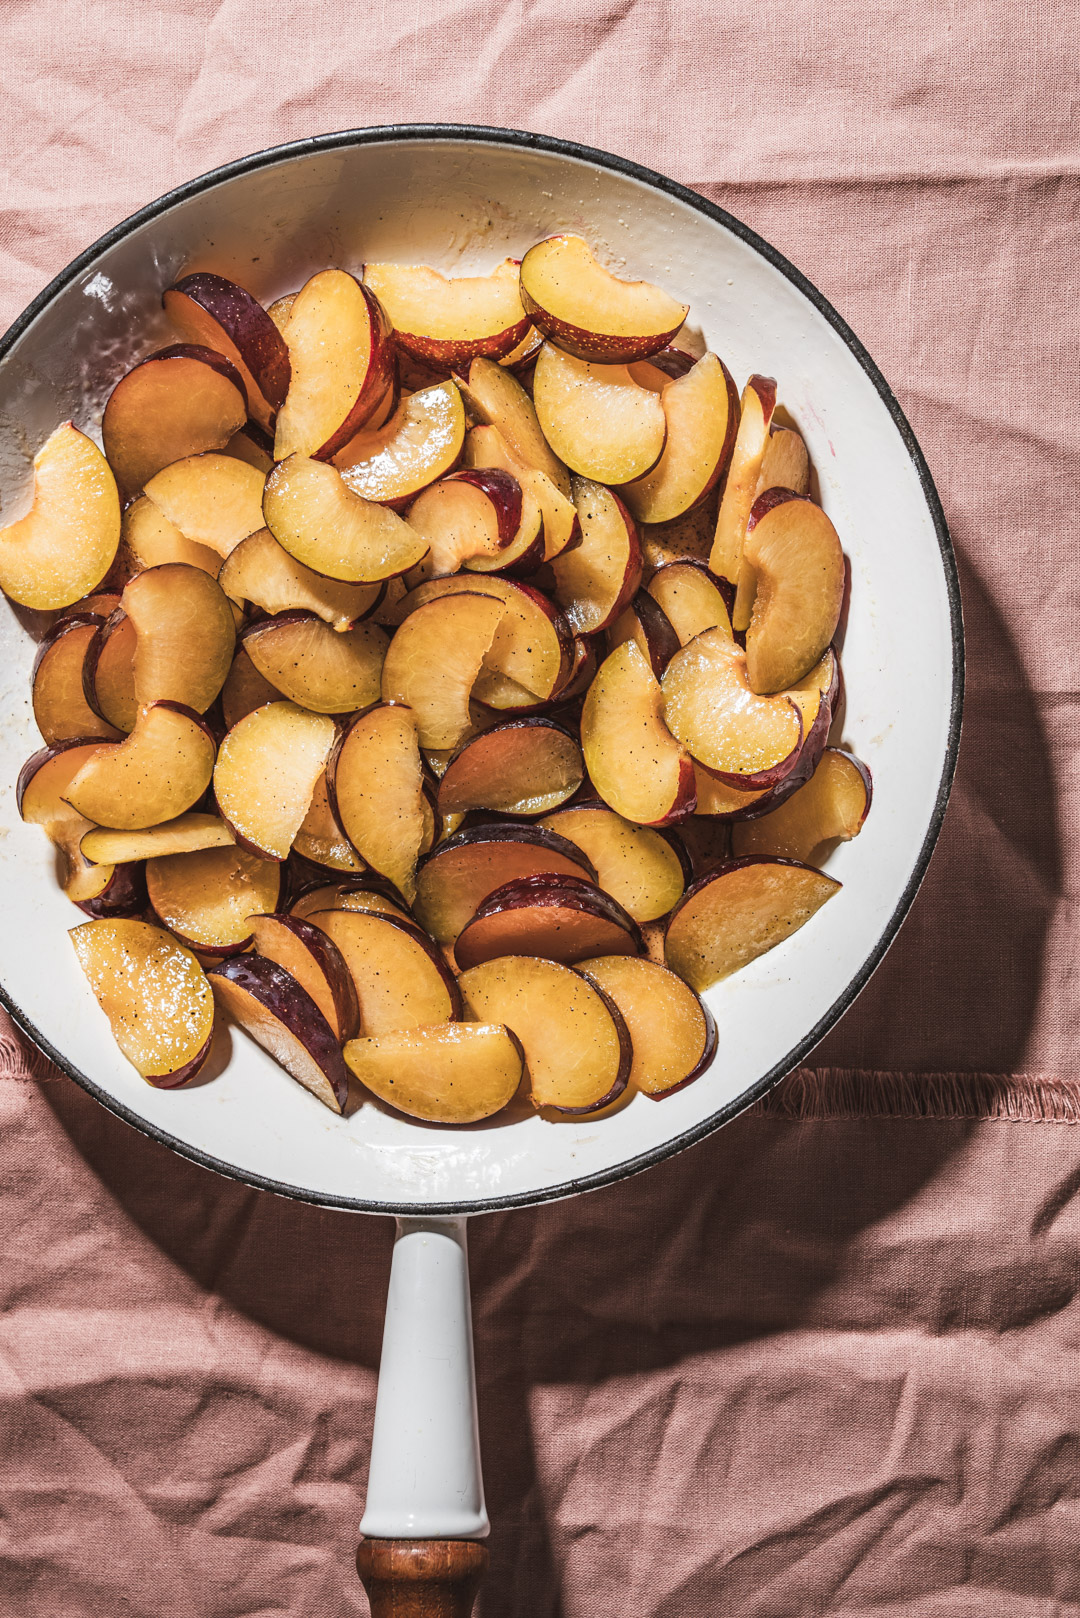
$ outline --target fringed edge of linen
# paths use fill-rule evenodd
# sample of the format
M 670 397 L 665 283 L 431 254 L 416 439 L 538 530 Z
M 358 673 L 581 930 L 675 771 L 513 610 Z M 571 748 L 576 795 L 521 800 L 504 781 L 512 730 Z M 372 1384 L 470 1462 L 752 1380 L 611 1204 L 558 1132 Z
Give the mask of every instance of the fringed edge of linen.
M 851 1120 L 881 1118 L 939 1121 L 992 1121 L 1080 1123 L 1080 1079 L 1034 1074 L 1005 1075 L 980 1072 L 907 1073 L 846 1068 L 797 1069 L 750 1108 L 745 1116 L 793 1120 Z

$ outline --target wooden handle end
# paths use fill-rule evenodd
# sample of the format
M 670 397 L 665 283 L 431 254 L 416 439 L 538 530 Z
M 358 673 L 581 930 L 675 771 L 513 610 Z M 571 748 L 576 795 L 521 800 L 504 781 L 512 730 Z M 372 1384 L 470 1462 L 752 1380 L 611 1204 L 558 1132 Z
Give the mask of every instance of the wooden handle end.
M 365 1539 L 359 1545 L 356 1557 L 357 1571 L 368 1595 L 372 1618 L 469 1618 L 488 1559 L 488 1549 L 479 1541 L 465 1540 L 422 1541 Z

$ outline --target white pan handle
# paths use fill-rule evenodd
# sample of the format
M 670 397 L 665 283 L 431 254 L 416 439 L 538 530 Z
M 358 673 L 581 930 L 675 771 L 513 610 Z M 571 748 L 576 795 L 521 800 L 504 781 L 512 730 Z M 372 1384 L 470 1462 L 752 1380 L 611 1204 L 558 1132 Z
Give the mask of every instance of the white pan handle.
M 480 1463 L 467 1249 L 466 1221 L 462 1218 L 398 1219 L 387 1303 L 366 1502 L 361 1531 L 368 1539 L 448 1540 L 484 1538 L 489 1532 Z

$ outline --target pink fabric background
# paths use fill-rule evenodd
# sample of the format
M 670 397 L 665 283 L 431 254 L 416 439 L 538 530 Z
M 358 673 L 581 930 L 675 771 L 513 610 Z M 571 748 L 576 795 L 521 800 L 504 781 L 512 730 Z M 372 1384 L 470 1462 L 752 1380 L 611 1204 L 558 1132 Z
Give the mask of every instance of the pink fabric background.
M 727 206 L 792 257 L 850 321 L 892 382 L 930 459 L 960 556 L 969 634 L 969 699 L 957 790 L 930 876 L 890 958 L 814 1059 L 835 1066 L 805 1086 L 813 1119 L 784 1117 L 782 1101 L 637 1181 L 559 1207 L 477 1220 L 473 1240 L 485 1458 L 494 1531 L 484 1615 L 571 1615 L 619 1606 L 658 1618 L 903 1614 L 908 1618 L 1051 1618 L 1080 1611 L 1077 1378 L 1080 1134 L 1038 1118 L 1076 1116 L 1080 1011 L 1077 977 L 1079 566 L 1076 559 L 1080 18 L 1076 6 L 942 0 L 906 9 L 876 1 L 767 0 L 753 8 L 674 3 L 300 4 L 56 0 L 0 8 L 0 137 L 6 180 L 0 218 L 0 321 L 10 319 L 73 254 L 121 217 L 192 174 L 282 139 L 375 122 L 445 119 L 502 124 L 570 135 L 651 164 Z M 121 1126 L 68 1083 L 5 1082 L 0 1096 L 0 1610 L 15 1617 L 249 1618 L 365 1611 L 349 1562 L 360 1514 L 391 1233 L 387 1223 L 314 1212 L 216 1180 Z M 921 1111 L 930 1118 L 842 1117 L 878 1095 L 877 1113 Z M 1022 1073 L 1044 1075 L 1044 1089 L 1007 1083 Z

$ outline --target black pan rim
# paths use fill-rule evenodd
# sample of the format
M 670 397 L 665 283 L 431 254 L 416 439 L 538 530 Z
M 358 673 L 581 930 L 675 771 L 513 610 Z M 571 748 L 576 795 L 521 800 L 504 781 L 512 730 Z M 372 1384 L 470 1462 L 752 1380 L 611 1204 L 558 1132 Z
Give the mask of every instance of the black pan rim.
M 800 1063 L 850 1007 L 888 951 L 923 881 L 941 829 L 956 768 L 962 721 L 965 667 L 962 606 L 955 555 L 938 492 L 924 454 L 890 386 L 859 338 L 818 289 L 776 249 L 734 216 L 683 185 L 626 158 L 562 138 L 483 125 L 424 123 L 375 126 L 329 133 L 275 146 L 220 166 L 173 189 L 113 227 L 67 265 L 28 306 L 0 339 L 2 361 L 47 306 L 102 254 L 132 232 L 177 205 L 240 176 L 277 163 L 342 147 L 416 141 L 476 142 L 551 153 L 623 175 L 679 201 L 725 228 L 783 274 L 836 331 L 873 385 L 889 413 L 916 471 L 937 536 L 949 605 L 952 652 L 952 683 L 948 739 L 933 812 L 909 881 L 875 945 L 845 989 L 816 1025 L 777 1063 L 748 1090 L 681 1135 L 606 1170 L 532 1192 L 440 1203 L 391 1203 L 319 1193 L 240 1170 L 168 1134 L 101 1089 L 60 1053 L 0 985 L 0 1001 L 18 1026 L 54 1065 L 115 1115 L 179 1155 L 226 1178 L 302 1203 L 348 1211 L 404 1217 L 456 1217 L 538 1205 L 614 1184 L 667 1159 L 701 1141 L 751 1106 Z

